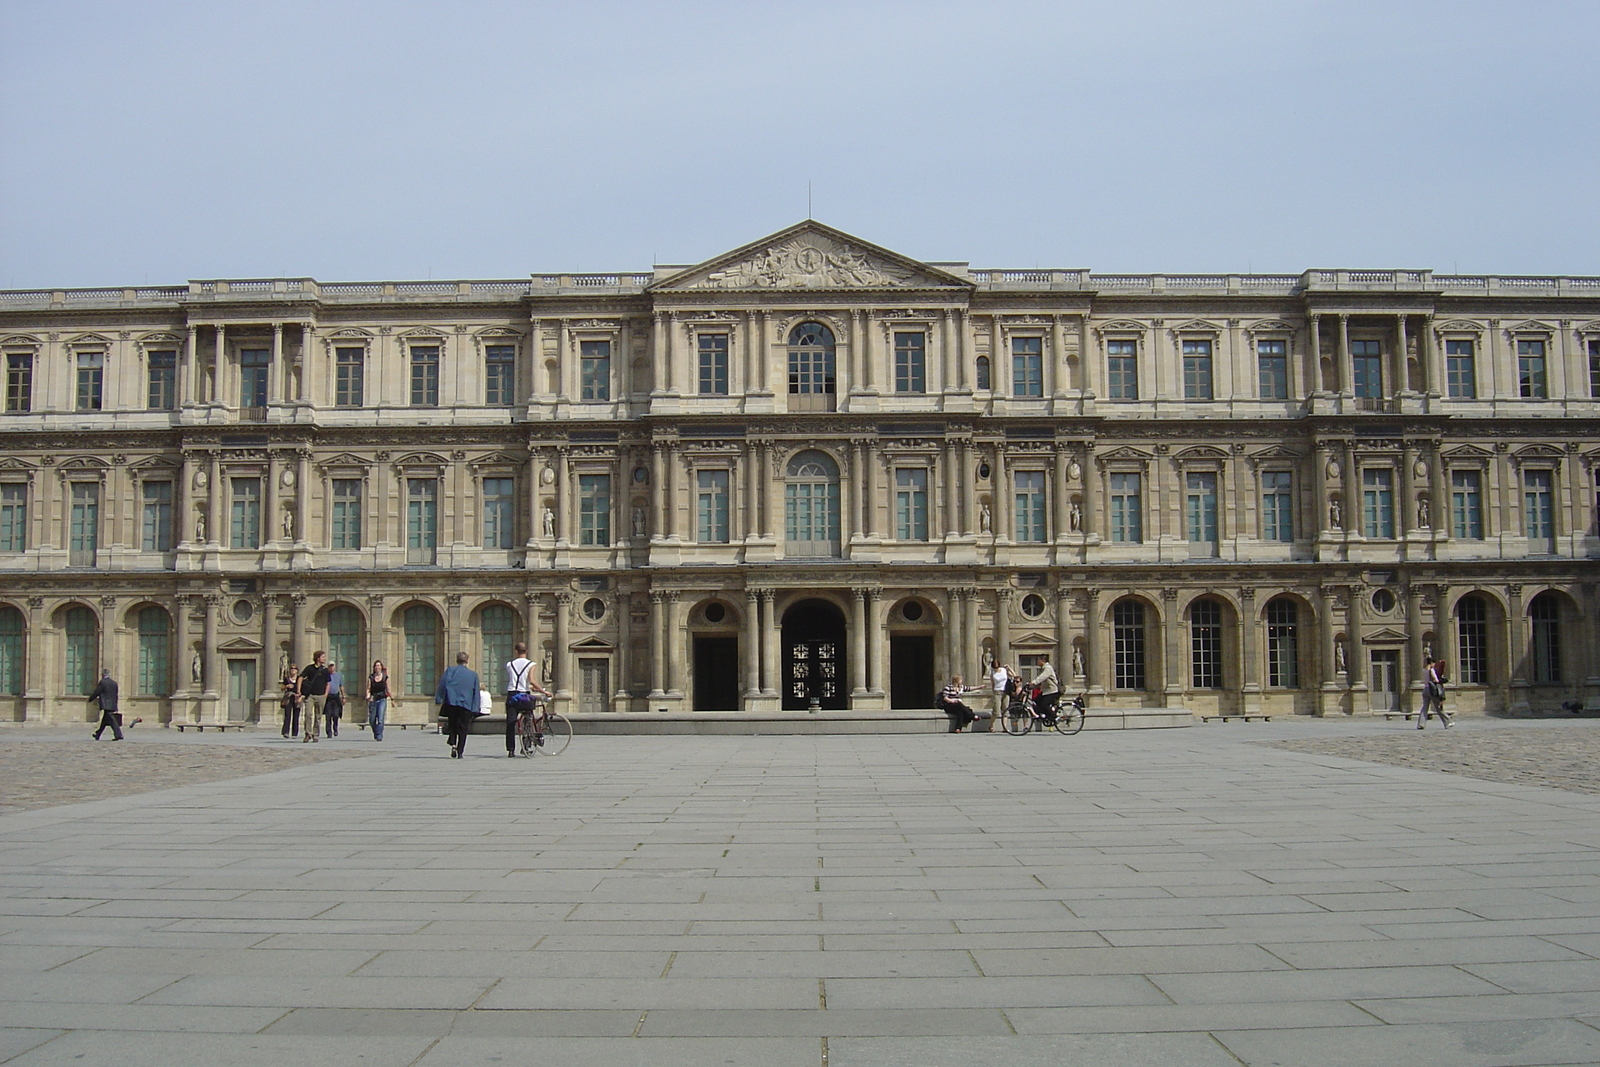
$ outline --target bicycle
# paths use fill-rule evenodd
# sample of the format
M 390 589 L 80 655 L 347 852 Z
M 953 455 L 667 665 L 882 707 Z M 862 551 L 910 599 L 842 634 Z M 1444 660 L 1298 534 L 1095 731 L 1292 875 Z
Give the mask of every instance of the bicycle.
M 1035 694 L 1030 690 L 1024 690 L 1013 696 L 1002 717 L 1002 727 L 1006 733 L 1015 736 L 1053 728 L 1058 733 L 1071 736 L 1082 730 L 1085 720 L 1085 696 L 1081 694 L 1064 703 L 1058 703 L 1055 716 L 1049 719 L 1037 706 Z
M 572 723 L 564 716 L 550 710 L 549 698 L 535 694 L 533 708 L 519 713 L 519 731 L 521 756 L 528 757 L 536 753 L 551 756 L 560 755 L 570 743 L 572 735 Z

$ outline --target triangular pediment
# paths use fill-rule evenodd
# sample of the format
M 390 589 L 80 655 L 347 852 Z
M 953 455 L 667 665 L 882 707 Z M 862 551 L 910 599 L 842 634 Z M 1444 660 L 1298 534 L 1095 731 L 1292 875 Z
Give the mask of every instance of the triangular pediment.
M 817 222 L 808 220 L 704 263 L 685 269 L 656 282 L 653 290 L 704 289 L 743 290 L 912 289 L 969 289 L 972 283 L 947 272 L 874 245 Z
M 1389 643 L 1406 641 L 1408 637 L 1406 633 L 1389 627 L 1385 627 L 1363 634 L 1365 643 Z
M 224 654 L 255 654 L 260 652 L 262 648 L 260 642 L 242 637 L 237 637 L 219 645 L 218 651 Z

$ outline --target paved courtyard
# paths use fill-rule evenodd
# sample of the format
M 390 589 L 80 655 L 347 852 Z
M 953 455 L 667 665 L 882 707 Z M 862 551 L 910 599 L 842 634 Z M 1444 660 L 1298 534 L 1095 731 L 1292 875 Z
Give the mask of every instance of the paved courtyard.
M 474 737 L 466 761 L 449 761 L 437 735 L 394 731 L 381 746 L 358 734 L 331 744 L 373 755 L 0 816 L 0 1059 L 7 1067 L 332 1064 L 383 1067 L 521 1063 L 699 1065 L 1351 1065 L 1483 1067 L 1600 1063 L 1600 795 L 1258 743 L 1414 746 L 1454 770 L 1473 749 L 1562 752 L 1600 739 L 1600 722 L 1471 722 L 1450 733 L 1382 722 L 1240 724 L 1075 736 L 579 737 L 562 758 L 508 761 L 495 738 Z M 287 749 L 275 734 L 179 736 L 157 730 L 93 753 L 97 760 L 145 747 Z M 30 745 L 93 774 L 82 733 L 6 731 L 0 746 Z

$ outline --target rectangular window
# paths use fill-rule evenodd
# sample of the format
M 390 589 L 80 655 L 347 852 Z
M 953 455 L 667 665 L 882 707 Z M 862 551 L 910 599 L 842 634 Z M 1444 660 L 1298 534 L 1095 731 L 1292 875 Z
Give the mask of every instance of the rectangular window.
M 611 544 L 611 478 L 607 474 L 579 475 L 579 545 L 607 546 Z
M 144 551 L 170 551 L 173 547 L 173 483 L 169 481 L 145 481 L 142 486 L 142 547 Z
M 230 483 L 230 547 L 237 549 L 259 549 L 261 542 L 261 480 L 257 478 L 231 478 Z
M 1114 685 L 1116 689 L 1143 690 L 1146 684 L 1145 661 L 1145 635 L 1143 606 L 1137 601 L 1129 599 L 1118 602 L 1113 608 L 1113 669 Z
M 1472 340 L 1457 340 L 1445 341 L 1447 391 L 1449 398 L 1476 399 L 1475 345 Z
M 492 406 L 508 406 L 514 403 L 515 381 L 515 346 L 502 344 L 485 345 L 485 380 L 486 384 L 485 403 Z
M 1294 538 L 1292 481 L 1292 473 L 1287 471 L 1266 471 L 1261 474 L 1262 494 L 1262 513 L 1263 541 L 1292 542 Z
M 895 392 L 900 393 L 920 394 L 926 392 L 925 359 L 925 334 L 921 332 L 898 332 L 894 334 L 895 360 Z
M 7 372 L 5 410 L 9 412 L 27 412 L 31 410 L 31 375 L 33 358 L 31 354 L 12 353 L 7 356 Z
M 411 565 L 433 565 L 436 558 L 437 536 L 437 481 L 432 478 L 407 478 L 406 482 L 407 490 L 406 542 L 407 546 L 407 563 Z
M 1286 340 L 1272 339 L 1257 341 L 1259 384 L 1261 398 L 1285 400 L 1289 395 L 1287 352 Z
M 1043 397 L 1042 366 L 1042 337 L 1013 337 L 1012 342 L 1012 373 L 1013 395 L 1017 397 Z
M 1142 542 L 1141 475 L 1137 473 L 1113 473 L 1110 477 L 1110 534 L 1112 542 Z
M 1590 388 L 1592 398 L 1600 398 L 1600 339 L 1592 339 L 1587 342 Z
M 1197 689 L 1222 689 L 1222 618 L 1220 605 L 1214 600 L 1199 600 L 1190 607 L 1191 655 L 1191 685 Z
M 610 400 L 611 358 L 611 342 L 606 340 L 580 342 L 580 400 L 601 402 Z
M 701 395 L 727 395 L 730 389 L 729 376 L 729 338 L 727 334 L 717 333 L 698 334 L 698 390 Z
M 1524 398 L 1544 398 L 1548 396 L 1546 358 L 1546 346 L 1543 340 L 1519 340 L 1517 344 L 1520 396 Z
M 240 407 L 247 413 L 247 417 L 264 418 L 268 401 L 271 364 L 271 352 L 267 349 L 244 349 L 240 351 L 241 379 Z
M 1284 688 L 1298 688 L 1298 613 L 1292 601 L 1279 598 L 1268 603 L 1266 613 L 1268 648 L 1267 684 L 1271 687 Z
M 71 485 L 69 528 L 69 565 L 95 567 L 98 538 L 98 484 L 76 482 Z
M 1349 344 L 1351 359 L 1354 396 L 1361 398 L 1380 398 L 1384 395 L 1382 373 L 1382 357 L 1381 342 L 1377 340 L 1351 340 Z
M 1045 473 L 1041 471 L 1015 471 L 1014 476 L 1015 508 L 1015 537 L 1018 542 L 1044 542 L 1047 538 L 1045 515 L 1046 510 Z
M 80 352 L 77 356 L 76 411 L 99 411 L 102 406 L 102 392 L 104 361 L 104 352 Z
M 1453 536 L 1459 539 L 1482 540 L 1484 535 L 1481 487 L 1481 472 L 1474 470 L 1453 470 L 1451 474 Z
M 1137 400 L 1139 396 L 1137 359 L 1137 342 L 1133 340 L 1107 340 L 1107 385 L 1109 399 Z
M 361 347 L 338 347 L 335 353 L 336 363 L 335 404 L 339 407 L 361 407 L 364 403 L 364 371 L 365 349 Z
M 483 547 L 493 549 L 509 549 L 513 547 L 515 482 L 513 478 L 507 477 L 483 478 Z
M 147 391 L 147 407 L 151 410 L 172 410 L 176 408 L 176 350 L 161 350 L 148 352 Z
M 362 545 L 362 499 L 363 481 L 359 479 L 335 479 L 332 486 L 333 492 L 331 547 L 335 549 L 359 549 Z
M 1186 516 L 1191 555 L 1213 555 L 1217 554 L 1218 532 L 1217 509 L 1217 473 L 1192 471 L 1187 473 L 1186 500 Z
M 22 483 L 2 483 L 0 487 L 0 552 L 19 553 L 26 550 L 27 534 L 27 485 Z
M 1456 612 L 1458 640 L 1458 656 L 1455 671 L 1458 683 L 1466 685 L 1488 685 L 1488 621 L 1487 606 L 1482 597 L 1474 595 L 1461 598 L 1457 605 Z
M 704 543 L 726 543 L 730 540 L 729 519 L 729 497 L 730 473 L 726 470 L 699 470 L 697 474 L 697 540 Z
M 1551 553 L 1555 551 L 1555 535 L 1553 519 L 1553 470 L 1526 470 L 1524 474 L 1524 511 L 1526 534 L 1529 541 L 1529 551 Z
M 1393 472 L 1387 469 L 1370 469 L 1363 470 L 1364 508 L 1364 528 L 1366 538 L 1393 539 L 1395 535 L 1393 491 Z
M 896 538 L 903 541 L 926 541 L 928 537 L 927 512 L 927 470 L 923 468 L 900 468 L 895 471 Z
M 1184 340 L 1182 344 L 1184 387 L 1184 398 L 1194 400 L 1208 400 L 1213 399 L 1212 342 L 1205 340 Z
M 409 349 L 411 362 L 410 400 L 411 406 L 428 407 L 437 406 L 439 402 L 440 350 L 439 346 L 413 346 Z

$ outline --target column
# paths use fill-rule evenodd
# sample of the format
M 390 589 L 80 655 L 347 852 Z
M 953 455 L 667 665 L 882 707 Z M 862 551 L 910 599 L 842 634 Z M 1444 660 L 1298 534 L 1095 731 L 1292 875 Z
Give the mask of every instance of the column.
M 649 592 L 650 602 L 650 651 L 651 655 L 650 670 L 650 688 L 649 699 L 658 700 L 665 697 L 665 660 L 664 656 L 666 643 L 665 616 L 663 605 L 665 595 L 662 591 L 653 589 Z
M 1052 315 L 1051 322 L 1050 351 L 1045 358 L 1046 380 L 1043 384 L 1045 395 L 1061 399 L 1065 399 L 1067 381 L 1065 351 L 1065 333 L 1061 315 Z
M 1434 328 L 1435 318 L 1430 314 L 1425 316 L 1422 329 L 1421 344 L 1423 348 L 1423 360 L 1424 374 L 1423 391 L 1431 397 L 1441 397 L 1447 390 L 1446 384 L 1447 380 L 1441 357 L 1442 348 Z
M 1361 518 L 1361 488 L 1360 473 L 1357 469 L 1353 445 L 1350 441 L 1341 442 L 1341 461 L 1343 512 L 1343 532 L 1347 539 L 1353 529 L 1359 536 L 1363 536 L 1364 527 Z
M 860 330 L 861 346 L 859 366 L 863 391 L 870 394 L 878 393 L 876 381 L 876 360 L 873 349 L 873 331 L 870 317 L 866 317 L 859 310 L 856 314 L 863 317 L 863 324 Z
M 258 688 L 262 694 L 273 691 L 282 674 L 279 668 L 279 648 L 277 639 L 279 595 L 268 593 L 262 597 L 262 620 L 261 627 L 262 665 Z M 352 685 L 362 676 L 359 668 L 355 671 L 344 671 L 352 680 Z M 371 658 L 382 658 L 377 656 L 369 656 L 369 663 Z M 363 690 L 360 695 L 364 697 Z
M 1095 588 L 1085 589 L 1085 627 L 1084 631 L 1086 684 L 1090 693 L 1104 694 L 1105 690 L 1103 680 L 1106 676 L 1106 668 L 1103 658 L 1102 621 L 1098 607 L 1099 590 Z
M 743 664 L 745 675 L 744 699 L 747 704 L 761 695 L 761 641 L 762 635 L 760 623 L 761 603 L 759 591 L 753 588 L 745 588 L 745 611 L 743 635 Z
M 1094 445 L 1088 444 L 1083 447 L 1082 456 L 1084 500 L 1083 507 L 1083 532 L 1086 539 L 1100 536 L 1106 525 L 1103 519 L 1103 509 L 1101 501 L 1102 475 L 1094 460 Z
M 558 341 L 557 350 L 557 400 L 562 401 L 570 401 L 576 393 L 574 386 L 575 373 L 573 348 L 575 343 L 567 320 L 559 319 L 556 324 Z
M 1321 355 L 1321 335 L 1320 324 L 1321 316 L 1313 314 L 1310 318 L 1310 341 L 1309 366 L 1307 374 L 1308 393 L 1314 394 L 1325 391 L 1320 363 Z
M 763 639 L 762 648 L 763 698 L 780 699 L 781 685 L 779 653 L 782 639 L 780 620 L 776 617 L 774 589 L 757 590 L 761 601 Z
M 867 682 L 869 694 L 880 697 L 885 693 L 883 664 L 885 635 L 882 614 L 883 589 L 870 586 L 867 590 L 866 617 Z
M 866 465 L 864 460 L 865 444 L 861 439 L 854 439 L 849 444 L 850 469 L 847 473 L 849 480 L 848 504 L 844 509 L 844 522 L 841 536 L 846 542 L 865 536 L 865 495 Z
M 965 589 L 950 587 L 947 591 L 945 628 L 947 667 L 947 674 L 961 674 L 965 682 L 971 683 L 972 679 L 966 677 L 965 626 Z
M 651 507 L 653 515 L 650 534 L 652 542 L 664 539 L 666 527 L 665 495 L 663 489 L 663 482 L 665 474 L 665 445 L 660 442 L 652 442 L 651 447 Z
M 207 457 L 209 475 L 208 479 L 206 515 L 207 542 L 214 544 L 224 543 L 227 517 L 222 495 L 220 456 L 219 452 L 210 452 Z
M 613 702 L 613 709 L 621 711 L 631 710 L 628 702 L 632 695 L 633 663 L 631 593 L 619 590 L 615 602 L 618 635 L 616 668 L 617 672 Z M 618 706 L 617 700 L 624 702 Z
M 224 391 L 222 378 L 224 373 L 226 342 L 224 325 L 219 324 L 215 328 L 215 347 L 211 372 L 210 388 L 204 389 L 206 401 L 214 405 L 218 404 Z M 204 382 L 204 374 L 202 370 L 202 386 Z
M 954 512 L 952 528 L 958 536 L 972 535 L 976 530 L 973 514 L 973 502 L 975 495 L 972 486 L 975 480 L 972 455 L 966 439 L 957 438 L 954 443 L 955 466 L 952 472 L 954 491 L 952 497 Z
M 307 593 L 291 593 L 291 624 L 290 647 L 292 663 L 298 667 L 303 667 L 310 659 L 304 638 L 306 617 Z
M 995 445 L 991 477 L 991 531 L 997 541 L 1010 541 L 1012 532 L 1008 514 L 1012 509 L 1008 506 L 1009 484 L 1004 445 L 1003 440 Z
M 567 448 L 560 447 L 556 449 L 557 469 L 555 502 L 556 506 L 556 534 L 558 542 L 572 543 L 572 514 L 576 505 L 576 495 L 571 473 Z
M 974 673 L 981 663 L 981 645 L 978 634 L 979 608 L 976 588 L 965 587 L 958 590 L 962 615 L 963 637 L 961 643 L 959 662 L 963 673 L 970 684 L 987 685 L 987 679 L 978 679 Z
M 1337 360 L 1341 396 L 1350 397 L 1354 396 L 1353 371 L 1350 360 L 1348 326 L 1349 315 L 1341 313 L 1338 317 L 1339 322 Z
M 1362 609 L 1361 600 L 1365 589 L 1358 585 L 1350 585 L 1346 591 L 1348 647 L 1347 652 L 1347 673 L 1351 688 L 1366 689 L 1365 673 L 1365 661 L 1366 653 L 1362 628 Z M 1352 713 L 1357 709 L 1352 705 Z
M 198 355 L 197 326 L 189 325 L 186 330 L 186 337 L 182 355 L 182 361 L 175 372 L 176 384 L 176 403 L 179 410 L 192 405 L 196 398 L 196 377 L 198 364 Z
M 174 695 L 189 695 L 194 689 L 191 664 L 194 651 L 191 619 L 190 595 L 180 594 L 174 598 L 172 611 L 176 626 L 176 660 L 174 667 L 178 679 Z M 39 657 L 29 657 L 30 661 Z
M 537 664 L 535 679 L 540 677 L 543 669 L 548 666 L 548 658 L 543 651 L 540 631 L 542 603 L 542 598 L 537 592 L 529 591 L 524 593 L 525 605 L 525 628 L 526 640 L 529 650 L 529 658 Z
M 554 645 L 552 657 L 552 689 L 560 696 L 571 700 L 572 694 L 568 629 L 569 625 L 572 594 L 568 589 L 556 592 L 554 632 Z
M 1409 392 L 1407 316 L 1403 313 L 1396 316 L 1396 350 L 1390 361 L 1393 387 L 1390 391 L 1391 395 L 1397 396 L 1403 392 Z
M 1172 699 L 1180 694 L 1184 687 L 1184 658 L 1182 654 L 1183 621 L 1177 606 L 1178 600 L 1178 589 L 1165 587 L 1161 590 L 1162 600 L 1163 650 L 1162 660 L 1163 689 L 1168 698 L 1168 706 L 1174 706 L 1176 702 Z
M 1413 473 L 1416 457 L 1414 444 L 1408 440 L 1403 442 L 1401 468 L 1397 482 L 1397 533 L 1402 540 L 1408 537 L 1414 532 L 1417 520 Z
M 752 347 L 760 393 L 770 396 L 773 391 L 770 381 L 770 353 L 767 337 L 765 312 L 757 311 L 753 315 L 754 332 Z
M 1053 660 L 1060 682 L 1061 693 L 1066 694 L 1074 684 L 1072 672 L 1072 652 L 1070 610 L 1070 590 L 1064 586 L 1056 586 L 1055 593 L 1056 650 Z
M 850 691 L 852 699 L 866 695 L 866 664 L 865 643 L 866 617 L 865 604 L 866 590 L 856 586 L 852 591 L 852 607 L 848 645 L 851 677 Z
M 1509 679 L 1513 692 L 1511 701 L 1513 708 L 1527 705 L 1526 689 L 1529 685 L 1528 670 L 1528 650 L 1529 646 L 1527 620 L 1522 598 L 1522 587 L 1519 583 L 1506 586 L 1507 598 L 1507 645 L 1505 661 L 1509 666 Z
M 1243 693 L 1251 695 L 1259 694 L 1262 688 L 1260 679 L 1259 660 L 1261 648 L 1260 615 L 1255 603 L 1255 589 L 1247 587 L 1240 590 L 1239 676 Z
M 769 459 L 773 446 L 770 442 L 762 441 L 757 444 L 759 460 L 759 469 L 757 473 L 757 480 L 760 490 L 761 535 L 764 539 L 777 540 L 776 536 L 773 501 L 775 491 Z
M 203 628 L 203 692 L 205 697 L 214 698 L 218 696 L 218 681 L 220 670 L 220 656 L 217 645 L 217 615 L 223 598 L 220 594 L 213 593 L 204 595 L 205 610 Z
M 1070 465 L 1070 457 L 1064 444 L 1058 443 L 1053 453 L 1050 483 L 1054 529 L 1052 539 L 1058 543 L 1067 539 L 1072 532 L 1068 507 L 1068 502 L 1070 493 L 1068 473 Z M 1057 662 L 1058 672 L 1061 666 Z
M 995 590 L 995 637 L 996 645 L 995 654 L 997 662 L 1013 667 L 1018 666 L 1011 660 L 1010 643 L 1011 639 L 1010 626 L 1010 612 L 1013 590 L 1007 586 Z
M 667 637 L 666 655 L 668 696 L 681 699 L 684 695 L 684 685 L 686 674 L 684 667 L 684 656 L 687 632 L 683 622 L 679 591 L 668 591 L 666 595 Z
M 283 323 L 274 321 L 271 348 L 271 362 L 269 372 L 267 376 L 268 384 L 267 406 L 271 406 L 274 401 L 288 397 L 288 371 L 283 359 Z M 281 378 L 281 384 L 277 395 L 275 397 L 273 388 L 274 380 Z
M 653 369 L 654 369 L 651 396 L 663 396 L 668 394 L 670 390 L 669 368 L 667 361 L 666 330 L 666 317 L 664 312 L 656 311 L 652 317 L 652 340 L 651 345 Z
M 99 601 L 100 611 L 98 662 L 101 669 L 110 668 L 114 679 L 128 677 L 122 672 L 117 660 L 118 643 L 117 636 L 122 629 L 117 618 L 117 596 L 102 596 Z M 94 681 L 98 683 L 99 677 L 97 671 Z
M 299 449 L 294 453 L 295 465 L 294 486 L 296 506 L 292 533 L 297 544 L 308 541 L 310 477 L 309 477 L 311 454 L 310 449 Z
M 879 510 L 876 504 L 876 494 L 880 461 L 873 438 L 866 438 L 863 448 L 864 464 L 862 475 L 863 499 L 864 514 L 862 521 L 862 531 L 869 539 L 877 539 L 879 535 L 877 521 Z
M 1419 696 L 1422 688 L 1426 669 L 1424 661 L 1422 636 L 1424 628 L 1422 612 L 1423 586 L 1409 586 L 1402 591 L 1405 601 L 1407 624 L 1406 657 L 1409 678 L 1404 681 L 1397 680 L 1397 690 Z
M 174 487 L 174 500 L 175 516 L 177 521 L 176 540 L 178 545 L 185 545 L 193 539 L 194 533 L 193 480 L 197 472 L 191 453 L 183 452 Z
M 268 451 L 264 477 L 262 500 L 263 509 L 262 518 L 263 527 L 261 540 L 264 545 L 279 539 L 282 530 L 278 518 L 279 511 L 278 474 L 277 464 L 278 456 L 277 452 Z
M 959 520 L 958 483 L 955 459 L 956 450 L 953 442 L 947 438 L 941 443 L 940 470 L 943 485 L 940 518 L 945 538 L 951 538 L 959 535 L 960 524 Z
M 942 312 L 938 325 L 938 343 L 940 355 L 940 383 L 942 392 L 949 393 L 955 389 L 959 376 L 955 340 L 955 329 L 953 323 L 954 312 L 947 308 Z

